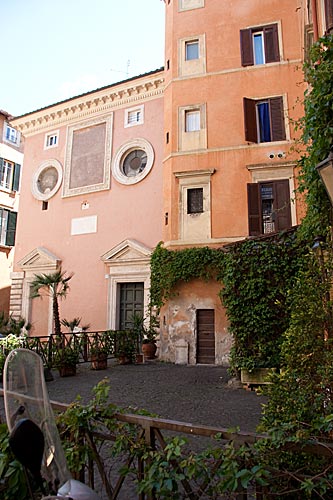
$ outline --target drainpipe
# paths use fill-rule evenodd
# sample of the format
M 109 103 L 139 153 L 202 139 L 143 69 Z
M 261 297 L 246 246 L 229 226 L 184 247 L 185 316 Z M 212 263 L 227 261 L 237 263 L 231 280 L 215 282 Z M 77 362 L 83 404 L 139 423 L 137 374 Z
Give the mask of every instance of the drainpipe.
M 313 30 L 314 42 L 316 42 L 317 41 L 319 37 L 318 32 L 318 20 L 317 1 L 315 0 L 311 0 L 312 11 L 313 25 Z

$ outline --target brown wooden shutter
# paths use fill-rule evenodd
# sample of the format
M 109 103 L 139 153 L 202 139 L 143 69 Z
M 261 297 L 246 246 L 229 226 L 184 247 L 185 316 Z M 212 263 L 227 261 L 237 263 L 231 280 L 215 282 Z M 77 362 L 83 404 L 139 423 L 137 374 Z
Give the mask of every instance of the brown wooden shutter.
M 257 236 L 262 234 L 262 212 L 261 208 L 260 185 L 257 183 L 247 183 L 248 205 L 248 214 L 249 236 Z
M 245 134 L 245 140 L 251 142 L 258 142 L 257 126 L 256 107 L 256 101 L 252 99 L 244 98 L 243 99 L 244 114 Z
M 277 24 L 272 24 L 274 25 L 267 26 L 263 28 L 264 35 L 265 55 L 265 59 L 266 63 L 275 62 L 280 61 L 279 44 L 278 37 L 278 31 Z
M 274 196 L 273 207 L 275 219 L 275 230 L 280 231 L 291 228 L 291 211 L 290 206 L 291 202 L 290 197 L 289 180 L 281 180 L 273 182 Z
M 271 127 L 271 131 L 272 141 L 278 141 L 285 140 L 286 136 L 284 119 L 283 106 L 283 97 L 277 97 L 275 98 L 270 98 L 269 101 L 270 107 Z
M 246 66 L 253 65 L 254 63 L 253 49 L 252 42 L 252 33 L 251 29 L 242 29 L 244 30 L 240 30 L 240 36 L 241 58 L 241 62 L 242 66 Z
M 325 0 L 325 14 L 326 26 L 326 30 L 327 32 L 331 32 L 333 29 L 333 0 Z

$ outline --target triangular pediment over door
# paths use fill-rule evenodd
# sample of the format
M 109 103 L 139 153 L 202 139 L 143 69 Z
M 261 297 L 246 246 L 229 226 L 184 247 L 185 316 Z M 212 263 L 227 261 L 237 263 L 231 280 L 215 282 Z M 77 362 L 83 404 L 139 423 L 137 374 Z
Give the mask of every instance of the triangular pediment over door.
M 120 303 L 121 299 L 119 298 L 120 292 L 124 287 L 139 286 L 143 287 L 143 310 L 145 317 L 148 310 L 150 283 L 150 261 L 152 249 L 134 239 L 127 239 L 112 248 L 100 257 L 107 269 L 107 273 L 105 277 L 108 281 L 108 309 L 107 314 L 108 328 L 115 329 L 119 327 Z
M 129 239 L 123 241 L 114 247 L 104 254 L 101 258 L 108 266 L 112 266 L 130 264 L 136 264 L 149 262 L 152 251 L 152 249 L 137 241 L 133 239 Z
M 48 272 L 52 272 L 56 271 L 59 267 L 61 263 L 61 259 L 45 248 L 43 247 L 37 247 L 28 254 L 16 264 L 27 274 L 30 270 L 33 273 Z

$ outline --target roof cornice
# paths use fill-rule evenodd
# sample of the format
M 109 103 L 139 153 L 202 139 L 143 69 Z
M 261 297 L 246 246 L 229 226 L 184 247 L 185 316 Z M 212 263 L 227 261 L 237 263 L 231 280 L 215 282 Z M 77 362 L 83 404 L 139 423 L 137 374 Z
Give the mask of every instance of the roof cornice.
M 11 119 L 11 124 L 26 137 L 43 131 L 53 129 L 62 125 L 87 119 L 108 113 L 122 107 L 134 106 L 139 102 L 150 100 L 163 95 L 164 89 L 164 70 L 158 73 L 150 74 L 133 79 L 81 95 L 16 118 Z

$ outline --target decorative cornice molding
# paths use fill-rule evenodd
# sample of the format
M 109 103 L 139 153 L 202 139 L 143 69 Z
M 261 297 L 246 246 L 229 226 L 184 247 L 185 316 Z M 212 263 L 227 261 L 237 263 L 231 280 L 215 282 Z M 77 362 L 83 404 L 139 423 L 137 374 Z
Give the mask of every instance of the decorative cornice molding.
M 119 108 L 128 106 L 138 102 L 146 101 L 163 95 L 164 91 L 164 76 L 162 71 L 159 75 L 154 75 L 144 79 L 142 77 L 127 83 L 127 87 L 123 83 L 118 86 L 115 85 L 71 99 L 17 118 L 12 119 L 10 123 L 26 137 L 43 131 L 50 130 L 65 124 L 67 125 L 74 122 L 111 112 Z

